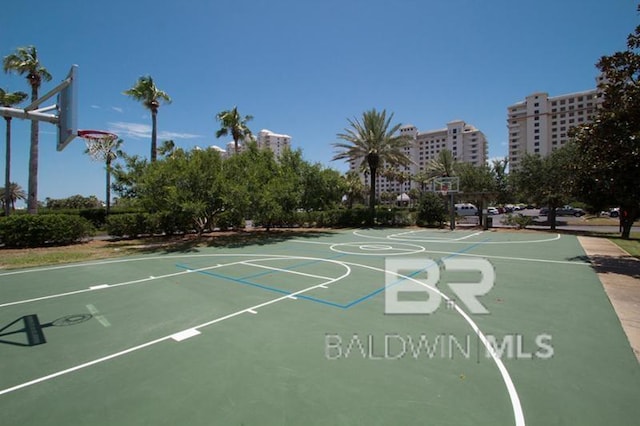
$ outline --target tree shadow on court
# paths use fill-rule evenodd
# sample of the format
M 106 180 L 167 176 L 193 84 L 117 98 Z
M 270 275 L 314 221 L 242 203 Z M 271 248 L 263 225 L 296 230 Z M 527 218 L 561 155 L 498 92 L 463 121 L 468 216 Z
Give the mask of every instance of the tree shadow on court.
M 627 256 L 623 257 L 613 256 L 605 256 L 601 255 L 591 256 L 583 255 L 569 258 L 566 260 L 573 261 L 590 263 L 592 268 L 598 273 L 611 273 L 629 276 L 640 280 L 640 261 L 635 258 Z
M 292 229 L 272 229 L 268 231 L 262 230 L 224 232 L 215 232 L 201 236 L 193 235 L 186 235 L 179 238 L 151 238 L 143 240 L 143 244 L 127 248 L 138 253 L 196 253 L 202 248 L 208 247 L 233 248 L 241 248 L 253 246 L 262 246 L 280 243 L 294 239 L 312 239 L 334 235 L 335 232 L 324 230 Z

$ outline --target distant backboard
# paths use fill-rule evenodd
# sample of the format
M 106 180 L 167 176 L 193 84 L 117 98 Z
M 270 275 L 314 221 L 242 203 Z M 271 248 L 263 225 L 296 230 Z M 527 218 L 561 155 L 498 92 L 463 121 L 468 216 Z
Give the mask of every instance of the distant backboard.
M 61 90 L 58 96 L 57 104 L 59 120 L 58 121 L 58 129 L 57 150 L 61 152 L 77 135 L 77 72 L 78 66 L 73 64 L 66 79 L 70 83 Z
M 444 194 L 455 193 L 459 192 L 459 177 L 438 177 L 434 179 L 433 186 L 434 191 Z

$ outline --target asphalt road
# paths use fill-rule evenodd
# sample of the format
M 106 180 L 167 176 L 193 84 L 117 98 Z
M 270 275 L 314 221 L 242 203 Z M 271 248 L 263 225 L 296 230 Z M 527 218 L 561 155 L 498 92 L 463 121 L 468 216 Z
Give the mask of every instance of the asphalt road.
M 618 220 L 613 218 L 607 218 L 603 216 L 603 218 L 611 222 L 611 225 L 594 225 L 585 223 L 584 217 L 558 216 L 556 219 L 558 229 L 576 231 L 581 231 L 603 233 L 615 233 L 619 232 Z M 546 221 L 546 216 L 539 216 L 539 209 L 528 209 L 514 212 L 514 214 L 521 214 L 538 218 L 537 221 Z M 505 215 L 500 213 L 499 215 L 492 215 L 493 221 L 493 227 L 499 228 L 508 226 L 502 224 L 502 220 Z M 526 228 L 537 229 L 549 229 L 549 225 L 536 225 L 534 221 L 534 225 L 529 226 Z M 631 232 L 640 232 L 640 226 L 633 226 Z

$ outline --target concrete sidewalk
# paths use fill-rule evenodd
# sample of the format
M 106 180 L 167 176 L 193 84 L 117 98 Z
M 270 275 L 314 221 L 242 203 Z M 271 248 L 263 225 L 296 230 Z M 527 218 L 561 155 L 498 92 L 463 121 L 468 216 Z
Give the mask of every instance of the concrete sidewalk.
M 586 237 L 580 236 L 578 239 L 594 267 L 603 286 L 613 306 L 630 343 L 631 347 L 640 363 L 640 260 L 633 257 L 606 238 Z

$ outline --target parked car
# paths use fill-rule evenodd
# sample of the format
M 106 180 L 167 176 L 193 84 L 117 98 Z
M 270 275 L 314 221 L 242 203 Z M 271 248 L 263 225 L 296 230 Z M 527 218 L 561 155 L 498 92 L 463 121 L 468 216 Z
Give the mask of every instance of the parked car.
M 618 218 L 620 215 L 619 208 L 611 208 L 608 213 L 611 218 Z
M 490 215 L 495 215 L 499 214 L 499 210 L 495 207 L 488 207 L 487 209 L 487 213 Z
M 556 216 L 572 216 L 579 217 L 585 214 L 584 210 L 567 205 L 567 206 L 556 208 Z M 547 216 L 549 208 L 545 207 L 542 207 L 539 212 L 539 216 Z
M 585 215 L 585 214 L 584 210 L 570 206 L 563 206 L 565 207 L 557 208 L 555 213 L 559 216 L 572 216 L 579 217 Z
M 478 210 L 476 206 L 472 204 L 468 203 L 461 203 L 459 204 L 455 204 L 455 209 L 456 215 L 461 216 L 471 216 L 478 215 Z

